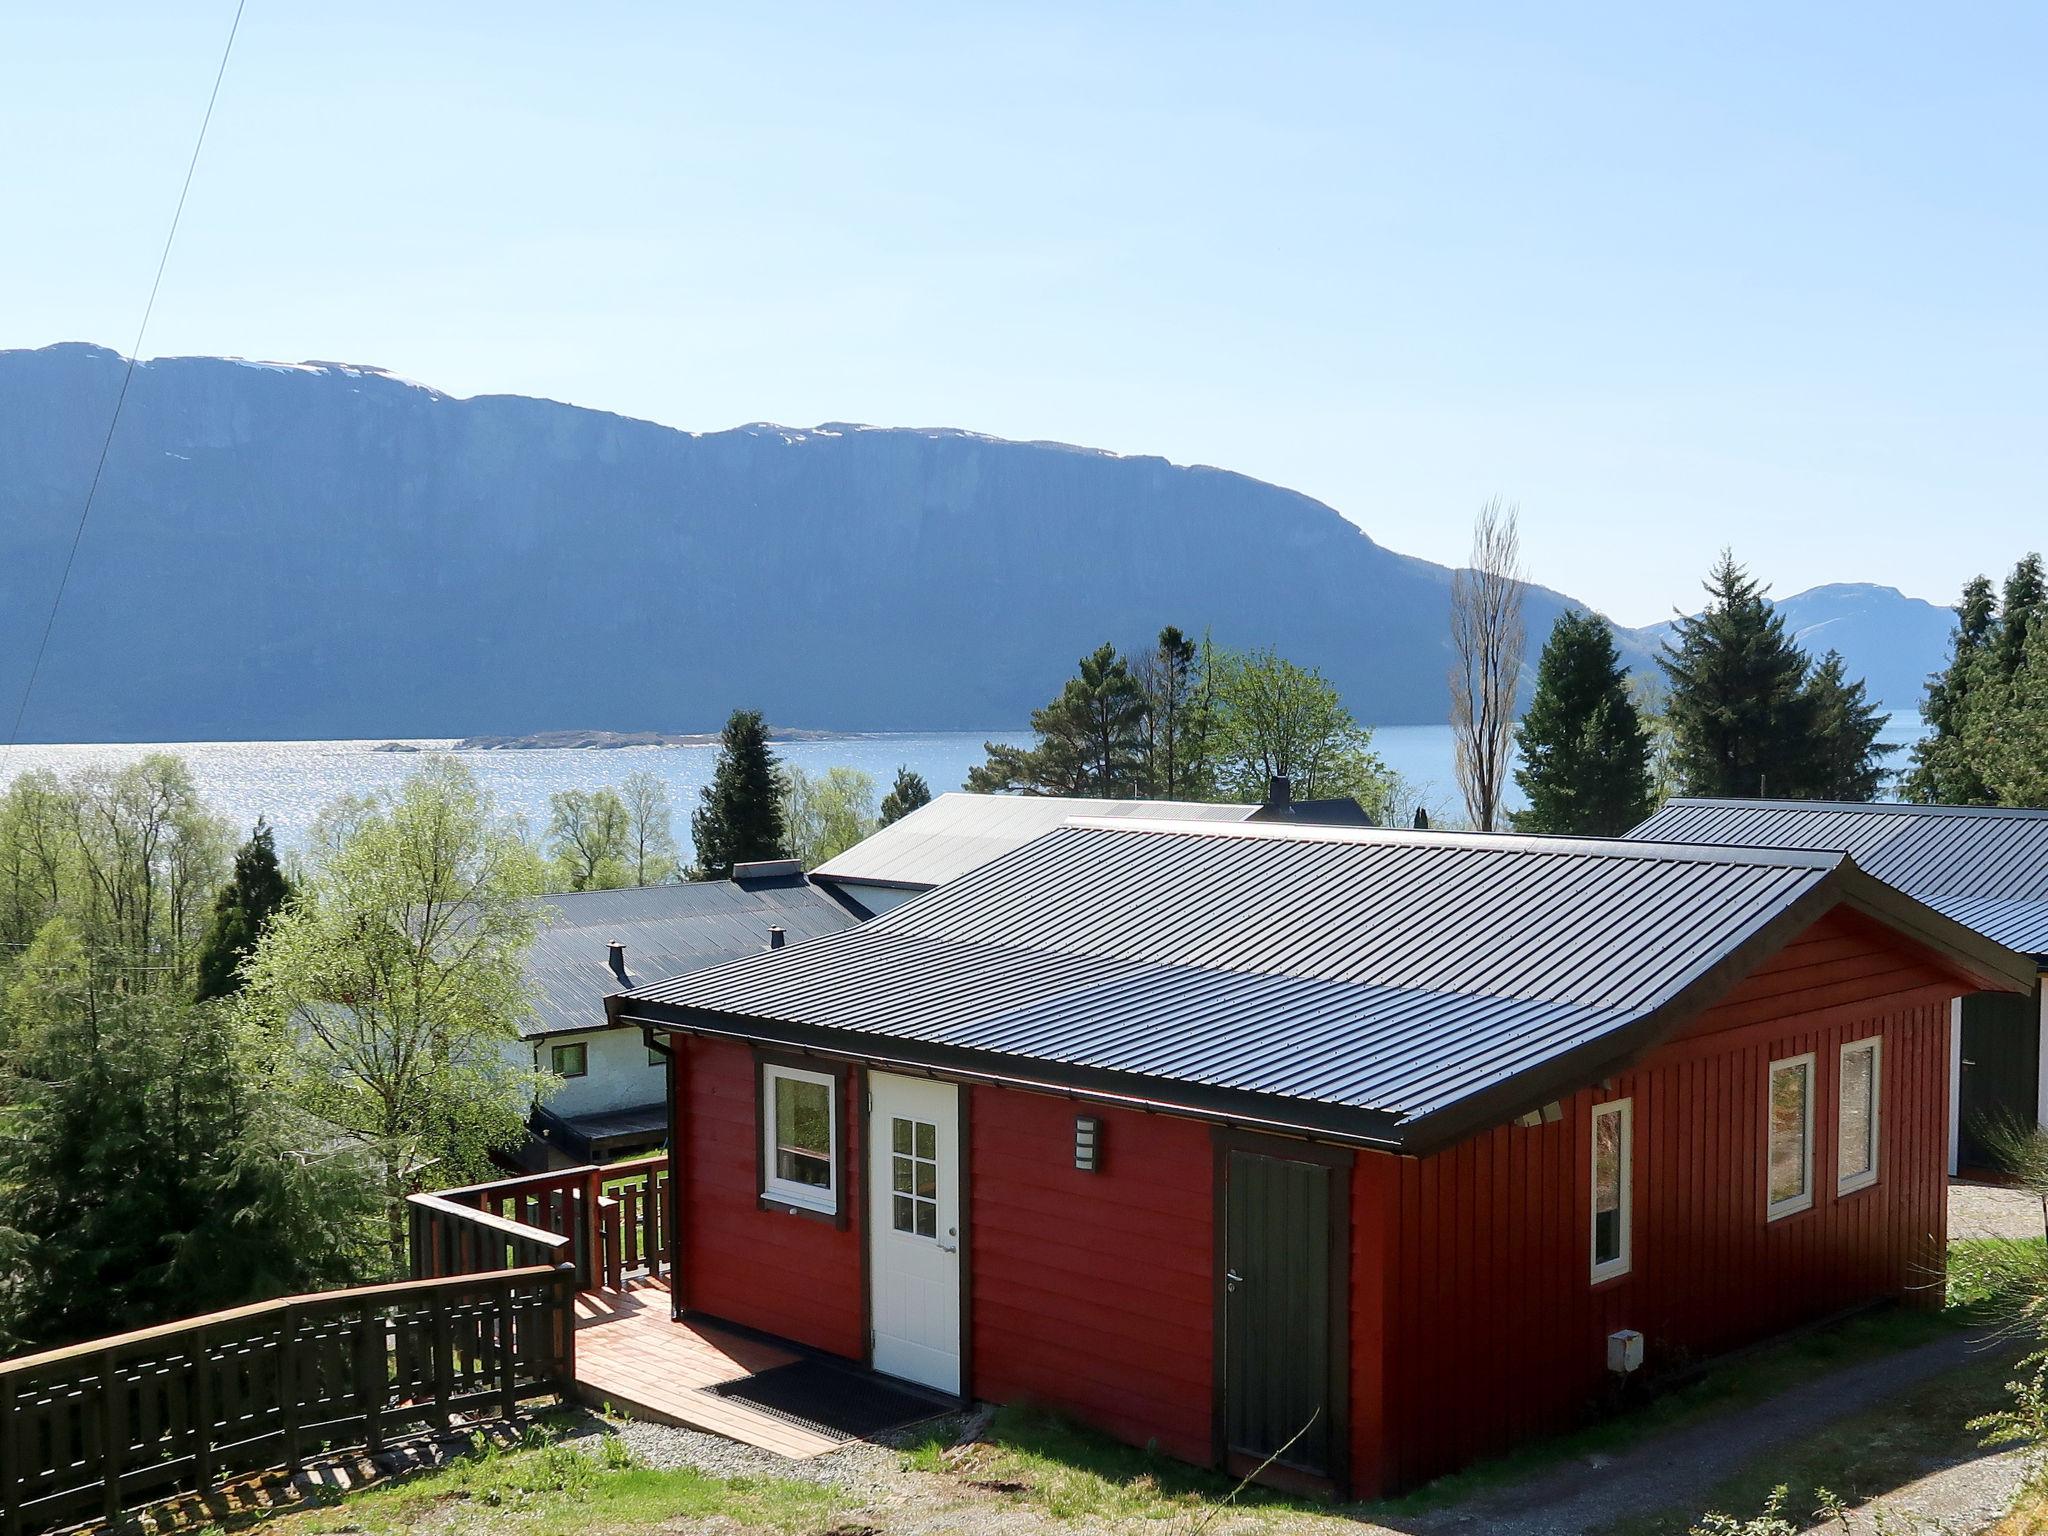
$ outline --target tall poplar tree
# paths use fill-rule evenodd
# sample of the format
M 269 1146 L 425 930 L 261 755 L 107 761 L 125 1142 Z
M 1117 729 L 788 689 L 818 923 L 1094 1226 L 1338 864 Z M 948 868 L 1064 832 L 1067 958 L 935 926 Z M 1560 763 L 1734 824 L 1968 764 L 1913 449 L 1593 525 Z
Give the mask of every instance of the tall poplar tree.
M 737 863 L 786 858 L 786 836 L 782 807 L 782 785 L 761 712 L 735 710 L 723 730 L 721 751 L 711 781 L 701 792 L 701 804 L 691 820 L 696 862 L 692 874 L 697 879 L 727 879 Z
M 1556 620 L 1539 659 L 1534 695 L 1518 730 L 1519 765 L 1514 776 L 1528 802 L 1526 809 L 1511 813 L 1515 829 L 1524 832 L 1594 836 L 1617 836 L 1647 817 L 1654 807 L 1649 735 L 1639 717 L 1609 624 L 1598 615 L 1568 610 Z
M 1673 740 L 1673 761 L 1684 791 L 1694 795 L 1745 797 L 1798 794 L 1808 781 L 1813 703 L 1803 690 L 1808 663 L 1766 598 L 1766 591 L 1725 549 L 1705 585 L 1709 600 L 1701 614 L 1677 619 L 1675 644 L 1664 644 L 1657 659 L 1671 685 L 1667 713 Z

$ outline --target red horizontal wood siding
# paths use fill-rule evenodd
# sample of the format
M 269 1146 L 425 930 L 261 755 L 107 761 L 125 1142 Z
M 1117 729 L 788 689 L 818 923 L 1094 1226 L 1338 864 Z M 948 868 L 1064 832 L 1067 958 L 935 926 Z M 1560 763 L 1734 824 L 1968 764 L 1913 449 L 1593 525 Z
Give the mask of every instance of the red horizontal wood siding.
M 1958 985 L 1866 919 L 1831 913 L 1636 1069 L 1564 1103 L 1561 1121 L 1532 1128 L 1503 1127 L 1423 1160 L 1361 1153 L 1353 1253 L 1385 1247 L 1385 1299 L 1354 1296 L 1354 1320 L 1385 1307 L 1383 1374 L 1361 1358 L 1354 1367 L 1354 1480 L 1361 1494 L 1406 1487 L 1573 1421 L 1608 1388 L 1604 1340 L 1613 1329 L 1640 1329 L 1651 1369 L 1671 1367 L 1882 1296 L 1937 1297 L 1945 1242 L 1948 998 Z M 1597 1286 L 1590 1283 L 1590 1109 L 1613 1097 L 1634 1101 L 1632 1272 Z M 1812 1208 L 1767 1222 L 1764 1165 L 1768 1063 L 1810 1051 L 1816 1056 Z M 1845 1042 L 1882 1035 L 1880 1178 L 1872 1188 L 1835 1194 L 1838 1051 Z M 1369 1266 L 1359 1262 L 1356 1286 L 1374 1284 Z
M 683 1145 L 683 1277 L 687 1308 L 855 1359 L 864 1357 L 866 1328 L 862 1291 L 858 1073 L 850 1073 L 842 1115 L 848 1128 L 849 1166 L 842 1171 L 842 1198 L 851 1203 L 851 1219 L 842 1231 L 829 1222 L 759 1207 L 759 1112 L 753 1051 L 741 1044 L 679 1037 L 678 1122 Z
M 1082 1109 L 1069 1100 L 991 1087 L 974 1087 L 971 1106 L 972 1393 L 994 1402 L 1032 1401 L 1052 1406 L 1134 1444 L 1156 1441 L 1169 1454 L 1202 1463 L 1210 1459 L 1213 1283 L 1212 1153 L 1209 1127 L 1189 1120 L 1110 1109 Z M 1080 1112 L 1102 1120 L 1102 1166 L 1095 1174 L 1074 1169 L 1074 1121 Z

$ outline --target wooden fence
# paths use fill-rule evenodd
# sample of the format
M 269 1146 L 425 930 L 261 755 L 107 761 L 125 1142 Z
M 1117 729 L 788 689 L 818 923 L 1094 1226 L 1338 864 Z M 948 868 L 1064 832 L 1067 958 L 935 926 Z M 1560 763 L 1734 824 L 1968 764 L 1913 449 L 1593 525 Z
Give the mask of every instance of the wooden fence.
M 510 1415 L 521 1398 L 566 1391 L 574 1378 L 574 1272 L 567 1266 L 530 1265 L 491 1273 L 373 1286 L 271 1301 L 0 1363 L 0 1536 L 21 1536 L 123 1511 L 183 1491 L 209 1492 L 224 1480 L 277 1468 L 297 1471 L 307 1457 L 343 1447 L 380 1450 L 388 1439 L 480 1410 Z
M 659 1276 L 668 1254 L 666 1201 L 669 1159 L 664 1155 L 619 1164 L 584 1166 L 411 1197 L 412 1272 L 420 1277 L 509 1268 L 538 1261 L 573 1262 L 584 1289 L 620 1288 L 631 1274 Z

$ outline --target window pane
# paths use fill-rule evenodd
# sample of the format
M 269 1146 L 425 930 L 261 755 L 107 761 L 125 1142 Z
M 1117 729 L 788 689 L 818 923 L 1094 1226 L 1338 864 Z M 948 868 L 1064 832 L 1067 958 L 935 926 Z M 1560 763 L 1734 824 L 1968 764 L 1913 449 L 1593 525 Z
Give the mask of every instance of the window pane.
M 913 1160 L 900 1156 L 892 1156 L 892 1190 L 897 1193 L 910 1193 L 913 1185 L 912 1165 Z
M 912 1232 L 914 1223 L 913 1210 L 915 1203 L 910 1196 L 897 1195 L 893 1197 L 892 1225 L 895 1230 L 905 1232 Z
M 1801 1063 L 1775 1069 L 1770 1080 L 1769 1200 L 1774 1205 L 1805 1195 L 1808 1185 L 1806 1130 L 1809 1112 L 1809 1085 L 1807 1064 Z
M 918 1159 L 916 1163 L 916 1194 L 925 1199 L 935 1199 L 937 1191 L 937 1166 L 935 1162 Z
M 1595 1263 L 1607 1263 L 1620 1258 L 1622 1185 L 1622 1115 L 1616 1111 L 1595 1114 L 1593 1121 L 1595 1144 L 1593 1197 L 1595 1217 Z
M 822 1157 L 828 1156 L 830 1148 L 830 1095 L 826 1085 L 783 1077 L 777 1079 L 776 1103 L 777 1111 L 776 1139 L 780 1146 L 798 1148 Z
M 923 1237 L 936 1237 L 936 1205 L 930 1202 L 920 1201 L 916 1203 L 916 1234 Z
M 1846 1180 L 1869 1174 L 1874 1168 L 1875 1091 L 1874 1049 L 1867 1046 L 1845 1052 L 1841 1063 L 1838 1176 Z
M 931 1123 L 915 1122 L 915 1151 L 918 1158 L 931 1159 L 936 1158 L 935 1127 Z
M 912 1151 L 912 1122 L 903 1118 L 894 1118 L 892 1122 L 892 1149 L 895 1153 L 909 1155 Z

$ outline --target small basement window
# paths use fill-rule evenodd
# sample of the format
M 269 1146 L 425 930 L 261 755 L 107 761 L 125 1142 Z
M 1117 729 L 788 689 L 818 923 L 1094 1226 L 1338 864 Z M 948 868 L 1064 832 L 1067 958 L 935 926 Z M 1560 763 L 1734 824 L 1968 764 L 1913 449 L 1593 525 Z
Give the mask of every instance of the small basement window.
M 575 1078 L 587 1075 L 587 1043 L 556 1045 L 551 1048 L 551 1067 L 554 1074 L 566 1078 Z
M 838 1200 L 836 1080 L 832 1075 L 773 1065 L 762 1066 L 763 1197 L 829 1215 L 837 1212 Z
M 1767 1147 L 1767 1219 L 1774 1219 L 1808 1209 L 1812 1203 L 1812 1117 L 1814 1056 L 1809 1053 L 1772 1063 L 1769 1069 Z
M 1839 1193 L 1852 1193 L 1876 1183 L 1878 1172 L 1881 1095 L 1881 1038 L 1874 1037 L 1844 1045 L 1840 1054 L 1837 1176 Z
M 1591 1119 L 1592 1193 L 1591 1278 L 1595 1283 L 1627 1274 L 1631 1266 L 1632 1218 L 1632 1101 L 1625 1099 L 1594 1106 Z

